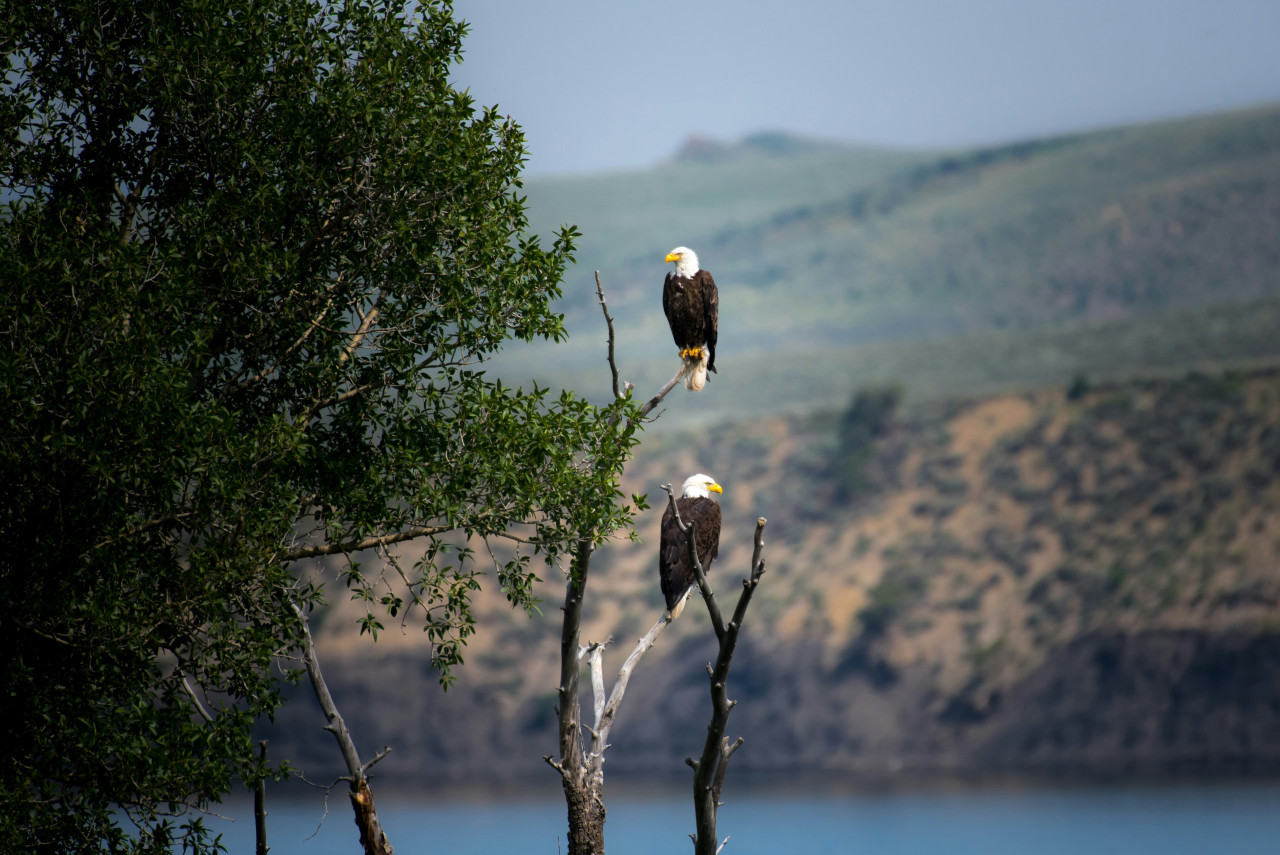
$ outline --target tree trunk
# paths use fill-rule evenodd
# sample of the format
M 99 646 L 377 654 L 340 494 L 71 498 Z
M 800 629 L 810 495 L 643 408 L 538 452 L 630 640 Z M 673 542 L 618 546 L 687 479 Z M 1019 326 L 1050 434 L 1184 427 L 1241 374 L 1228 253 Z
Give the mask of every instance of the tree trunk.
M 256 839 L 255 855 L 268 855 L 267 835 L 265 797 L 265 778 L 259 778 L 255 785 L 254 790 L 255 833 Z M 267 752 L 267 740 L 259 740 L 260 757 L 265 766 Z
M 604 855 L 604 828 L 606 812 L 601 793 L 593 793 L 585 782 L 571 782 L 567 775 L 562 779 L 568 810 L 568 855 Z
M 377 815 L 373 797 L 366 779 L 360 778 L 357 783 L 353 783 L 351 792 L 349 794 L 353 807 L 360 840 L 365 855 L 393 855 L 393 850 L 381 828 Z

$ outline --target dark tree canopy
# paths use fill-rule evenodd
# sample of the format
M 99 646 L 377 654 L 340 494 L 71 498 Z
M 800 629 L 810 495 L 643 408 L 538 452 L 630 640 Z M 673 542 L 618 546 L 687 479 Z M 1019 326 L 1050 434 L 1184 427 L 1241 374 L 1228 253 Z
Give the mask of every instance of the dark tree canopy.
M 199 827 L 163 818 L 265 774 L 250 742 L 252 722 L 280 702 L 272 663 L 298 646 L 300 627 L 291 604 L 316 598 L 291 569 L 299 558 L 336 555 L 355 594 L 370 601 L 365 628 L 376 633 L 378 611 L 420 610 L 444 679 L 473 627 L 467 603 L 478 569 L 459 538 L 505 537 L 514 547 L 494 563 L 513 604 L 529 606 L 533 553 L 555 562 L 576 531 L 608 533 L 630 519 L 616 483 L 636 419 L 593 408 L 575 396 L 511 390 L 485 375 L 479 363 L 509 339 L 563 338 L 563 324 L 550 305 L 573 247 L 567 230 L 547 249 L 528 236 L 517 180 L 525 152 L 519 127 L 448 84 L 464 31 L 446 3 L 195 0 L 0 0 L 0 55 L 6 67 L 0 107 L 0 276 L 0 496 L 0 680 L 5 731 L 0 759 L 0 850 L 166 849 L 172 839 L 199 843 Z M 398 588 L 380 587 L 351 560 L 352 553 L 412 538 L 427 540 L 426 556 Z M 112 812 L 118 804 L 142 822 L 136 840 L 123 837 Z

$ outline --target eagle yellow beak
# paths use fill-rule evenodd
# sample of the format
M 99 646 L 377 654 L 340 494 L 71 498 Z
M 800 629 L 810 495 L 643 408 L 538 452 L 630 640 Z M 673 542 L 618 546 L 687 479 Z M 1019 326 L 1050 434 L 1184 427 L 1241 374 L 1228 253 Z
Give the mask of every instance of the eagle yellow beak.
M 718 483 L 713 482 L 707 485 L 707 489 L 710 491 L 722 494 L 723 496 L 723 491 L 721 487 Z
M 665 256 L 665 262 L 671 262 L 680 260 L 683 254 L 670 253 Z

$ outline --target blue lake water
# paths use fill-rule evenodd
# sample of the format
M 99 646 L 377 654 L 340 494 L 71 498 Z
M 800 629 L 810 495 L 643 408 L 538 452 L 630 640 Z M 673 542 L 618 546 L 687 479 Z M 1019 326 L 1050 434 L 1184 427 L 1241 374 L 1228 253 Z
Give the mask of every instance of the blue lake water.
M 719 816 L 720 837 L 730 836 L 724 855 L 763 855 L 803 848 L 824 852 L 911 855 L 1003 855 L 1117 855 L 1215 853 L 1280 853 L 1280 784 L 1223 785 L 1217 784 L 1049 789 L 976 787 L 912 792 L 807 792 L 790 789 L 775 796 L 759 788 L 737 798 L 727 791 Z M 397 855 L 458 854 L 565 853 L 565 804 L 557 797 L 454 801 L 438 796 L 411 798 L 379 795 L 379 815 Z M 691 798 L 685 794 L 611 796 L 607 793 L 606 849 L 610 855 L 693 852 L 688 835 L 694 825 Z M 360 850 L 344 790 L 335 789 L 326 818 L 320 801 L 269 801 L 268 841 L 272 855 L 352 855 Z M 253 853 L 254 839 L 251 805 L 237 801 L 219 810 L 236 821 L 212 820 L 230 853 Z

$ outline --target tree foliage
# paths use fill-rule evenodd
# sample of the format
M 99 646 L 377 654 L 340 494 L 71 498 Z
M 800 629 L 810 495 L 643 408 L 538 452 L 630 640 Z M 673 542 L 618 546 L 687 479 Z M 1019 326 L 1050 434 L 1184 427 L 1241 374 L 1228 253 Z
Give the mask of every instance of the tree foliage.
M 200 824 L 166 819 L 265 774 L 250 743 L 251 722 L 280 703 L 271 663 L 298 647 L 301 627 L 291 604 L 317 597 L 290 569 L 299 559 L 335 555 L 353 592 L 370 604 L 364 628 L 377 633 L 380 613 L 419 609 L 443 680 L 473 627 L 468 604 L 478 568 L 461 538 L 505 537 L 514 547 L 493 563 L 514 605 L 531 605 L 532 555 L 554 562 L 578 531 L 608 534 L 630 518 L 616 483 L 637 422 L 625 397 L 600 412 L 574 395 L 509 389 L 478 366 L 506 340 L 563 339 L 562 319 L 551 309 L 575 234 L 564 230 L 547 249 L 528 236 L 518 179 L 525 152 L 519 127 L 448 84 L 465 29 L 445 3 L 183 0 L 0 0 L 0 51 L 5 67 L 0 114 L 4 214 L 0 215 L 0 395 L 6 402 L 0 425 L 0 567 L 1 719 L 8 723 L 0 759 L 0 848 L 27 851 L 165 850 L 176 841 L 205 847 Z M 412 538 L 428 542 L 423 559 L 388 586 L 350 560 L 353 553 Z M 117 825 L 119 805 L 141 829 L 128 838 Z

